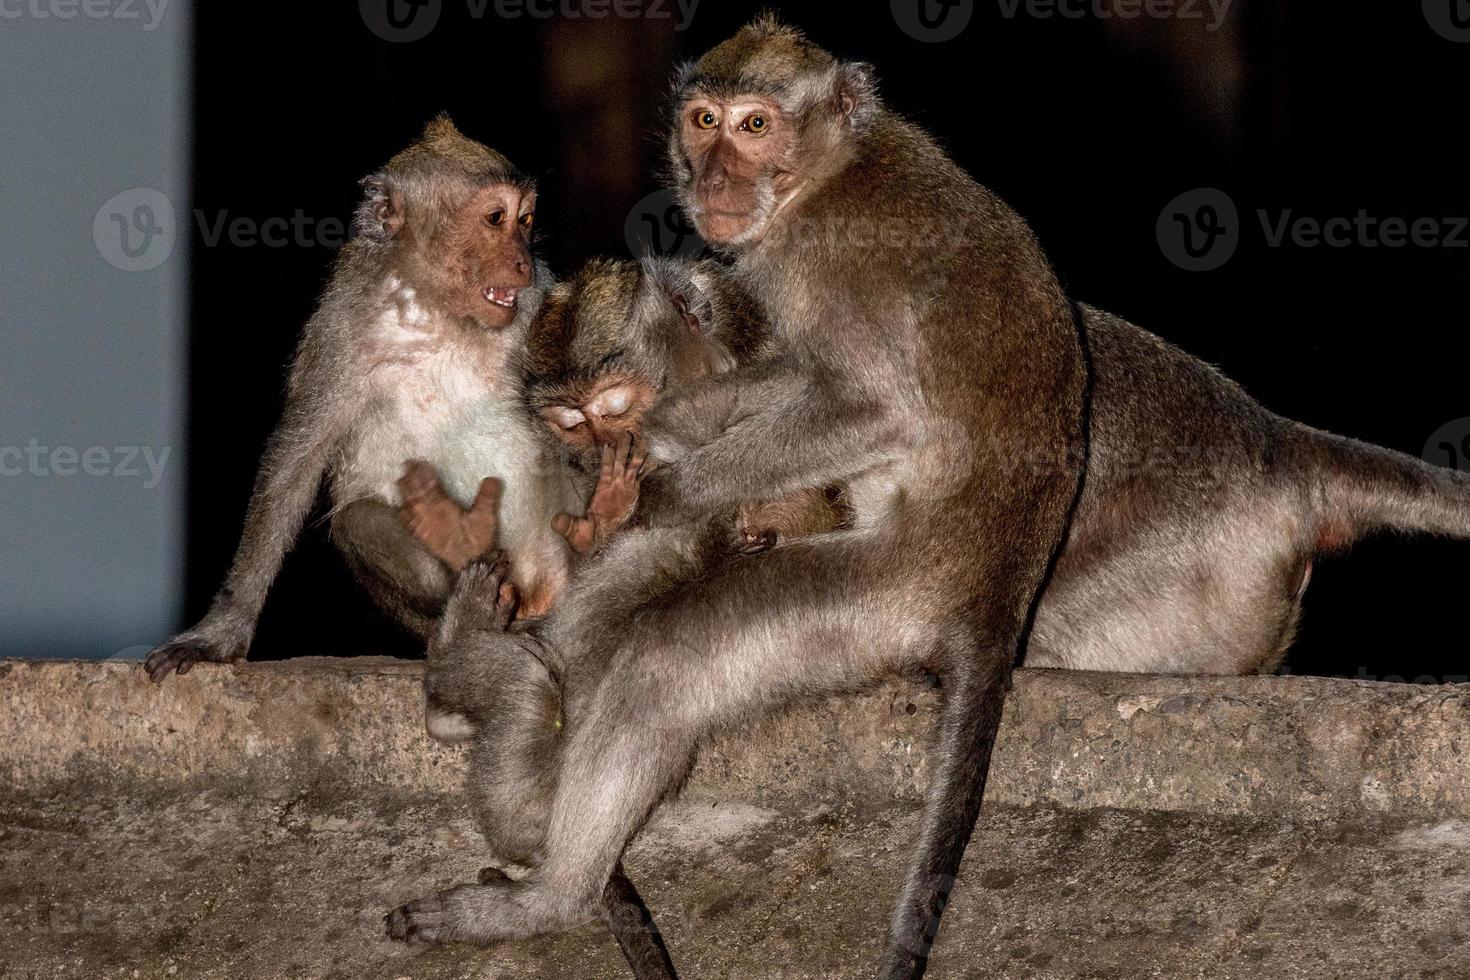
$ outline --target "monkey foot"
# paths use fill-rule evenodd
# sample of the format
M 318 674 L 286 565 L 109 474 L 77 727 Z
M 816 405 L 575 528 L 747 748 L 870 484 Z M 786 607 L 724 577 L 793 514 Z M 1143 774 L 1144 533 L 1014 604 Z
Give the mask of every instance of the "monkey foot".
M 451 601 L 462 621 L 471 618 L 482 621 L 482 628 L 506 630 L 515 618 L 520 602 L 519 590 L 506 579 L 510 565 L 502 556 L 496 555 L 487 560 L 471 561 L 459 575 Z
M 386 914 L 384 919 L 387 935 L 398 942 L 429 944 L 441 942 L 445 931 L 445 905 L 441 895 L 437 894 L 402 905 Z

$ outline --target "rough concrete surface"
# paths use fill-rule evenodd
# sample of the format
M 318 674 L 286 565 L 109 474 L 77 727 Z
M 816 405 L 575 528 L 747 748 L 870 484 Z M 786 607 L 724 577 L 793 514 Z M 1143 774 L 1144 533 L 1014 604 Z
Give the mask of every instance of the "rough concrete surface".
M 1008 709 L 987 806 L 954 894 L 930 974 L 935 977 L 1470 977 L 1470 691 L 1291 678 L 1185 679 L 1021 672 Z M 0 663 L 0 927 L 7 939 L 0 977 L 622 978 L 628 971 L 601 927 L 490 949 L 404 947 L 381 938 L 381 916 L 390 906 L 475 875 L 479 843 L 456 794 L 462 763 L 423 737 L 417 665 L 374 661 L 306 661 L 197 670 L 156 689 L 130 664 Z M 686 978 L 841 978 L 870 976 L 913 835 L 936 696 L 897 681 L 872 693 L 793 714 L 709 746 L 692 783 L 632 847 L 628 861 Z

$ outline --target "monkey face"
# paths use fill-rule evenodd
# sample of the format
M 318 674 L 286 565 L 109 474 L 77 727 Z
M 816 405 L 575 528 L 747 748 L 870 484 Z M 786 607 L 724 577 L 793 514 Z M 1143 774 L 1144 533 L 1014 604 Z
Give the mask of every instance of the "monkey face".
M 596 466 L 602 446 L 615 444 L 624 433 L 638 434 L 643 417 L 662 391 L 734 365 L 734 356 L 714 331 L 716 305 L 700 281 L 714 274 L 693 263 L 648 260 L 644 262 L 596 262 L 550 293 L 530 330 L 528 345 L 531 378 L 527 393 L 532 407 L 554 437 L 587 465 Z
M 793 142 L 794 121 L 772 100 L 756 96 L 742 96 L 732 100 L 720 99 L 697 91 L 682 104 L 677 140 L 688 169 L 685 195 L 695 227 L 706 240 L 716 244 L 749 244 L 760 240 L 778 210 L 789 199 L 796 181 L 786 165 Z
M 541 416 L 555 436 L 589 461 L 603 445 L 614 445 L 624 433 L 638 433 L 642 418 L 657 396 L 658 388 L 648 378 L 629 373 L 613 372 L 568 390 L 561 404 L 549 405 L 541 410 Z
M 536 201 L 536 191 L 513 184 L 496 183 L 474 192 L 448 219 L 430 251 L 443 257 L 438 269 L 445 291 L 445 300 L 452 313 L 474 319 L 485 326 L 498 328 L 508 326 L 517 316 L 518 293 L 533 284 L 530 246 Z

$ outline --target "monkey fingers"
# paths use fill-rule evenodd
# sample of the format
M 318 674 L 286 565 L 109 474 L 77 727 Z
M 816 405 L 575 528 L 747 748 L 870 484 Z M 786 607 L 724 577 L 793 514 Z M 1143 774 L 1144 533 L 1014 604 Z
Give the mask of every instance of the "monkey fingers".
M 457 579 L 446 613 L 452 613 L 456 622 L 465 627 L 491 628 L 501 631 L 507 630 L 514 620 L 520 604 L 520 594 L 515 585 L 506 580 L 510 564 L 502 557 L 496 555 L 485 559 L 477 559 L 468 563 Z
M 502 489 L 500 481 L 494 478 L 485 478 L 471 509 L 465 510 L 447 493 L 432 466 L 421 461 L 410 461 L 399 484 L 403 500 L 399 510 L 400 519 L 426 549 L 454 571 L 460 571 L 470 562 L 486 554 L 494 545 L 498 529 L 498 507 Z
M 176 672 L 180 675 L 187 674 L 195 664 L 202 662 L 221 663 L 233 662 L 244 658 L 246 652 L 236 649 L 224 649 L 203 639 L 182 637 L 150 652 L 143 665 L 153 683 L 161 683 L 171 673 Z
M 575 550 L 584 555 L 596 551 L 631 519 L 639 498 L 641 480 L 647 459 L 646 444 L 625 432 L 614 446 L 604 446 L 598 482 L 583 517 L 577 519 L 562 513 L 553 520 L 553 527 L 564 536 Z
M 471 551 L 471 558 L 478 558 L 487 554 L 495 547 L 498 534 L 499 507 L 503 489 L 502 481 L 493 477 L 483 479 L 476 497 L 469 510 L 465 512 L 462 524 L 466 547 Z
M 446 916 L 441 893 L 401 905 L 386 914 L 384 920 L 387 934 L 390 938 L 401 942 L 427 944 L 449 940 L 445 928 Z

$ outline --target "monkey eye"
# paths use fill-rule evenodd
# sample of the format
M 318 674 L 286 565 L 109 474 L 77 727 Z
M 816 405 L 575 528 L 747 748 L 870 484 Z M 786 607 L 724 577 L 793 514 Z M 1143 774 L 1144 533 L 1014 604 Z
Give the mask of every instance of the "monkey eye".
M 498 227 L 503 223 L 505 216 L 505 211 L 498 210 L 488 215 L 485 219 L 488 225 L 492 227 Z
M 520 217 L 519 222 L 522 227 L 529 230 L 534 224 L 534 212 L 528 212 Z
M 769 126 L 769 122 L 763 115 L 755 114 L 746 119 L 744 126 L 750 132 L 759 134 L 765 132 Z
M 718 118 L 713 111 L 707 109 L 701 111 L 696 114 L 695 119 L 696 124 L 700 129 L 711 130 L 717 127 L 718 123 Z

